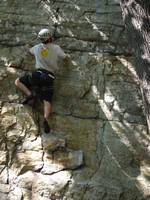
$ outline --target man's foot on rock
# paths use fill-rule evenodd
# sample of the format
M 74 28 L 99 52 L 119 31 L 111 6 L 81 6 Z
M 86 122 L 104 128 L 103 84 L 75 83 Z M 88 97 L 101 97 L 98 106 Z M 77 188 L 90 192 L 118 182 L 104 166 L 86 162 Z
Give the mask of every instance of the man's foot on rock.
M 47 120 L 45 118 L 43 124 L 44 132 L 48 134 L 49 132 L 50 134 L 51 129 L 50 131 L 50 127 Z
M 33 106 L 35 102 L 35 96 L 32 94 L 28 96 L 21 102 L 23 105 L 28 105 Z

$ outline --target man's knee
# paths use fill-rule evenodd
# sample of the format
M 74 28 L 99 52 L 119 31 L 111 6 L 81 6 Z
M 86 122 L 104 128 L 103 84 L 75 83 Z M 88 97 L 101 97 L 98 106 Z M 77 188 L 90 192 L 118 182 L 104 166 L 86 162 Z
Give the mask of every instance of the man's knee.
M 15 85 L 18 86 L 19 86 L 21 82 L 20 81 L 18 77 L 15 81 Z
M 48 101 L 44 100 L 43 103 L 44 101 L 44 107 L 47 108 L 51 108 L 51 103 Z

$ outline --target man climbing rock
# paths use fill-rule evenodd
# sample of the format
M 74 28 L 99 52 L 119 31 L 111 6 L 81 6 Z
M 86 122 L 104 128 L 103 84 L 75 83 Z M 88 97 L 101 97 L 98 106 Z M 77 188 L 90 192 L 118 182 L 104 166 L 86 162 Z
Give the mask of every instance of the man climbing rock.
M 48 123 L 48 119 L 50 115 L 52 112 L 52 107 L 51 103 L 54 89 L 53 87 L 53 83 L 55 79 L 55 73 L 58 69 L 58 62 L 59 58 L 63 59 L 63 61 L 67 63 L 70 59 L 69 55 L 65 54 L 63 50 L 57 45 L 52 42 L 52 37 L 50 32 L 48 29 L 44 28 L 38 34 L 38 38 L 42 42 L 38 44 L 29 49 L 29 51 L 35 58 L 35 62 L 36 62 L 35 66 L 36 70 L 30 75 L 25 75 L 21 77 L 16 79 L 15 84 L 22 92 L 28 96 L 23 100 L 22 104 L 26 104 L 33 103 L 36 97 L 36 93 L 37 95 L 44 104 L 44 117 L 43 126 L 45 133 L 49 133 L 50 131 L 50 127 Z

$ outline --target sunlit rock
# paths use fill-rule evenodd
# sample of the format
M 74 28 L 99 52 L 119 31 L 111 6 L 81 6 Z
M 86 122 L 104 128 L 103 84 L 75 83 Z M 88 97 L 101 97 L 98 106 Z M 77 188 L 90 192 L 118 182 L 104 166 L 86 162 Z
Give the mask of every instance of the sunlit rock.
M 66 185 L 67 187 L 68 181 L 69 181 L 71 177 L 70 173 L 66 171 L 62 171 L 62 172 L 57 173 L 53 175 L 49 176 L 38 175 L 36 180 L 35 181 L 33 185 L 33 192 L 32 199 L 34 200 L 38 199 L 42 199 L 42 195 L 45 199 L 51 199 L 51 198 L 56 196 L 57 198 L 61 198 L 61 193 L 65 188 Z
M 150 155 L 150 137 L 147 133 L 146 121 L 143 110 L 143 104 L 133 61 L 134 57 L 129 46 L 118 0 L 105 1 L 99 0 L 61 1 L 57 0 L 53 1 L 35 0 L 30 1 L 16 0 L 2 0 L 0 4 L 0 89 L 0 186 L 0 199 L 5 200 L 117 200 L 148 200 L 150 195 L 149 161 Z M 20 103 L 25 96 L 14 86 L 16 78 L 33 71 L 35 63 L 34 58 L 27 53 L 27 44 L 32 46 L 38 43 L 37 34 L 41 28 L 49 28 L 52 33 L 54 43 L 60 45 L 70 56 L 72 60 L 68 65 L 63 64 L 63 60 L 59 61 L 59 69 L 56 73 L 54 97 L 52 103 L 53 112 L 49 120 L 52 133 L 47 135 L 43 134 L 43 103 L 39 102 L 34 109 L 28 106 L 24 106 Z
M 17 121 L 16 117 L 12 116 L 7 116 L 9 115 L 6 116 L 2 119 L 1 124 L 3 125 L 4 129 L 8 129 L 9 127 L 14 126 L 17 122 Z
M 0 183 L 0 199 L 2 200 L 6 200 L 8 196 L 10 190 L 10 186 L 9 185 Z
M 23 152 L 18 152 L 16 153 L 16 157 L 14 159 L 12 158 L 13 159 L 13 163 L 11 167 L 11 169 L 15 171 L 17 173 L 15 174 L 19 174 L 22 173 L 20 174 L 27 172 L 29 170 L 38 171 L 42 168 L 43 164 L 42 155 L 43 157 L 43 152 L 41 151 L 25 151 Z
M 7 152 L 5 151 L 0 151 L 0 165 L 5 165 L 6 163 L 6 158 L 7 160 L 6 156 L 7 158 Z
M 14 112 L 14 107 L 12 106 L 9 105 L 11 104 L 7 104 L 3 105 L 3 106 L 1 110 L 1 115 L 8 113 L 10 113 L 10 114 Z
M 14 184 L 19 187 L 21 188 L 25 188 L 29 190 L 31 190 L 32 186 L 32 185 L 36 179 L 37 175 L 35 172 L 28 170 L 30 171 L 28 171 L 23 174 L 17 177 L 19 178 L 15 179 Z
M 27 150 L 36 151 L 42 150 L 43 146 L 42 148 L 42 142 L 40 137 L 34 138 L 36 137 L 30 137 L 32 138 L 28 138 L 24 140 L 20 148 L 23 150 Z
M 24 195 L 22 195 L 26 197 L 25 199 L 27 200 L 31 198 L 34 200 L 38 199 L 51 199 L 52 196 L 56 196 L 61 197 L 61 193 L 65 188 L 65 187 L 70 179 L 71 175 L 69 172 L 65 171 L 60 172 L 56 174 L 50 175 L 52 176 L 39 174 L 38 173 L 34 173 L 30 171 L 29 171 L 21 175 L 16 179 L 14 183 L 15 187 L 11 187 L 12 192 L 9 194 L 13 195 L 17 188 L 20 188 L 19 192 L 20 191 L 22 191 Z M 26 190 L 24 189 L 25 187 L 26 189 Z
M 60 147 L 61 149 L 61 147 L 65 147 L 66 143 L 65 139 L 64 139 L 59 136 L 52 135 L 51 133 L 49 134 L 47 134 L 43 133 L 42 136 L 42 144 L 45 151 L 49 151 L 51 152 L 55 150 Z
M 65 167 L 63 168 L 70 169 L 74 169 L 80 167 L 83 163 L 83 152 L 79 150 L 78 151 L 68 150 L 67 152 L 63 152 L 59 151 L 54 152 L 54 162 L 59 164 L 63 166 Z
M 11 185 L 8 185 L 14 182 L 14 181 L 17 177 L 17 173 L 13 170 L 9 169 L 11 168 L 7 169 L 9 168 L 5 166 L 7 165 L 0 165 L 0 171 L 1 169 L 0 177 L 1 183 L 6 184 L 9 186 Z M 17 169 L 16 170 L 17 172 Z
M 11 101 L 19 99 L 19 96 L 17 95 L 8 95 L 8 99 Z
M 70 151 L 72 150 L 63 151 L 60 150 L 55 152 L 51 155 L 45 154 L 44 159 L 44 165 L 41 171 L 44 174 L 51 174 L 55 172 L 58 172 L 65 169 L 75 169 L 81 167 L 83 164 L 83 152 L 81 151 Z
M 12 190 L 11 191 L 8 196 L 8 199 L 17 200 L 21 200 L 23 197 L 22 190 L 20 188 L 16 187 Z

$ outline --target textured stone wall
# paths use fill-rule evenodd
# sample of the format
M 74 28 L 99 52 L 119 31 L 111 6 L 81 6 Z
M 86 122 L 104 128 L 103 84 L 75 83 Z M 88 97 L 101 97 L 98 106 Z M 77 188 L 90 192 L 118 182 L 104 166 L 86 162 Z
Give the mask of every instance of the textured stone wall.
M 131 52 L 128 46 L 122 21 L 119 1 L 115 0 L 49 0 L 45 1 L 39 0 L 0 0 L 0 7 L 0 100 L 1 111 L 0 120 L 0 200 L 7 200 L 121 200 L 145 200 L 150 198 L 150 177 L 149 158 L 150 150 L 146 122 L 143 112 L 143 106 L 136 76 L 132 64 Z M 43 109 L 39 102 L 36 110 L 21 105 L 22 93 L 15 88 L 14 81 L 18 76 L 32 70 L 34 65 L 34 59 L 25 53 L 25 45 L 29 43 L 33 45 L 37 43 L 36 34 L 43 27 L 51 28 L 56 43 L 60 45 L 66 53 L 71 54 L 72 62 L 67 66 L 63 66 L 60 62 L 60 67 L 55 84 L 55 93 L 53 101 L 53 114 L 49 121 L 52 128 L 52 135 L 44 135 L 41 125 Z

